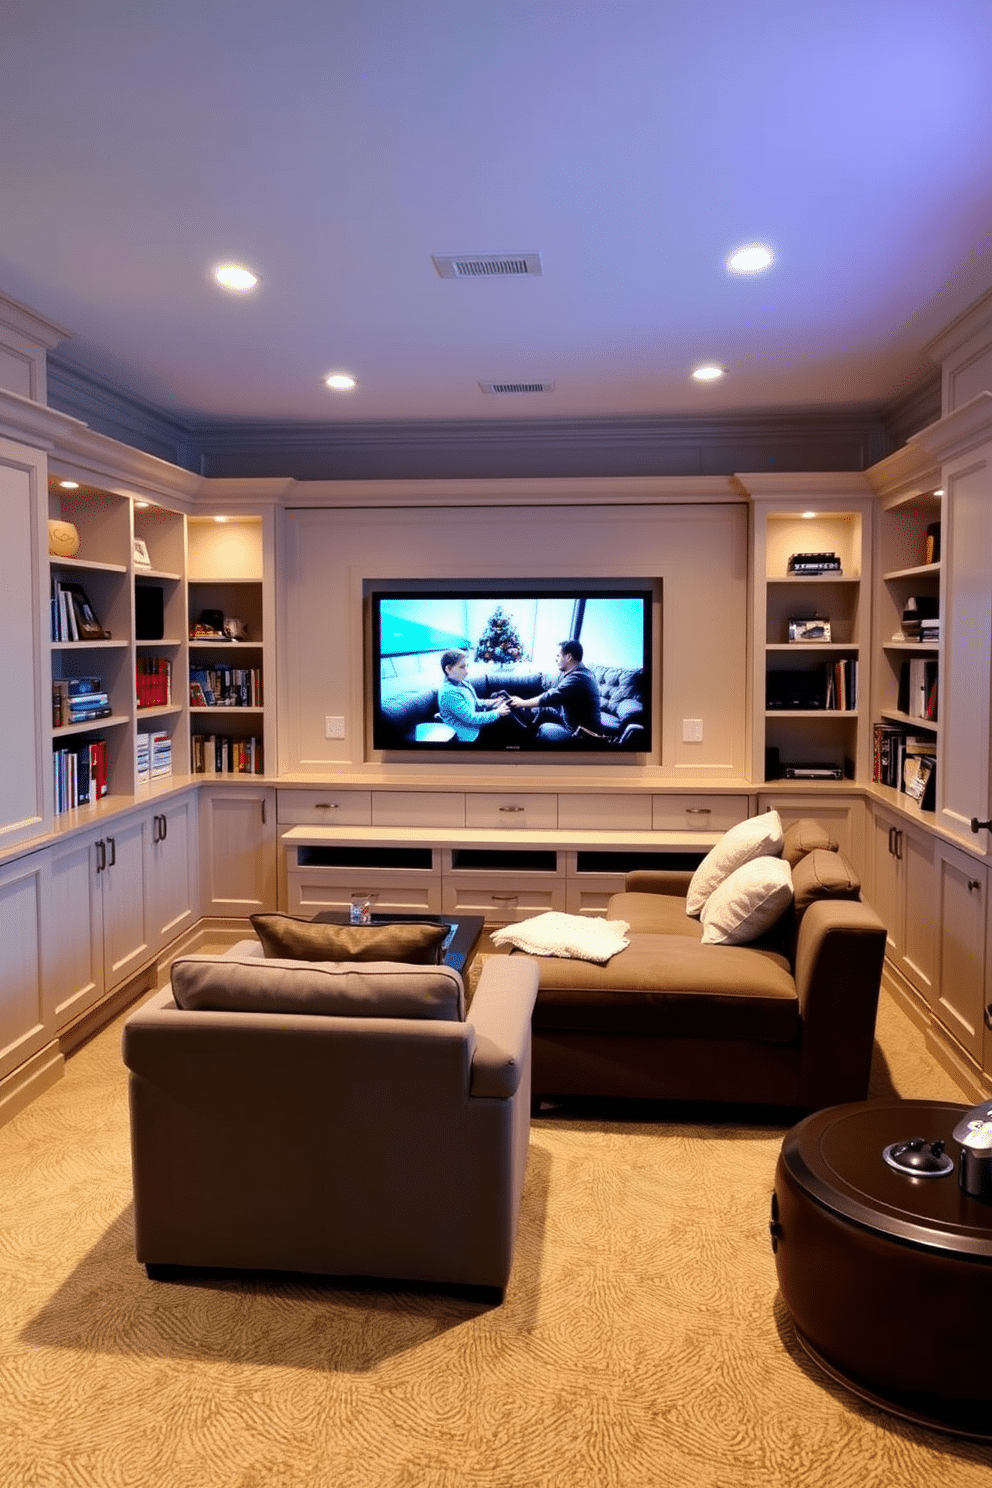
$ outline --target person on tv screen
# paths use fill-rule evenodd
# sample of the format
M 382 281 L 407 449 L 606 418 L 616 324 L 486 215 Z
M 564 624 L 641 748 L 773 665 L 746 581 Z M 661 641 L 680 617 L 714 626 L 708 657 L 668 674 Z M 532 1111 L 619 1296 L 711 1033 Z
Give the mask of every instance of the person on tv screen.
M 509 714 L 511 705 L 505 699 L 495 700 L 492 708 L 484 708 L 471 684 L 467 681 L 468 655 L 464 650 L 452 649 L 442 653 L 441 663 L 445 678 L 438 691 L 438 703 L 441 720 L 452 729 L 460 742 L 475 743 L 479 738 L 482 728 L 495 723 Z
M 583 646 L 578 640 L 570 639 L 560 643 L 555 659 L 561 675 L 553 687 L 530 699 L 510 697 L 511 708 L 537 709 L 534 719 L 540 738 L 557 742 L 572 738 L 578 729 L 599 735 L 602 731 L 600 687 L 594 675 L 583 663 Z

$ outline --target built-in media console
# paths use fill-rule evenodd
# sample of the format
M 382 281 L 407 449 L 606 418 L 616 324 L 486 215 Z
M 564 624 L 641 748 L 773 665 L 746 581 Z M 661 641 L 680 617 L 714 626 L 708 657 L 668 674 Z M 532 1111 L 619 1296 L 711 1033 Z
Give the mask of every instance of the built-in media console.
M 368 625 L 367 674 L 372 748 L 389 757 L 411 758 L 458 754 L 564 754 L 609 760 L 651 752 L 655 698 L 652 640 L 658 621 L 656 587 L 651 581 L 554 580 L 503 582 L 365 582 Z
M 475 914 L 495 925 L 549 910 L 600 916 L 633 868 L 694 868 L 723 832 L 750 813 L 748 795 L 548 792 L 493 793 L 478 791 L 302 790 L 279 790 L 278 807 L 285 879 L 281 897 L 291 914 L 312 916 L 325 909 L 346 910 L 356 892 L 371 895 L 376 913 Z

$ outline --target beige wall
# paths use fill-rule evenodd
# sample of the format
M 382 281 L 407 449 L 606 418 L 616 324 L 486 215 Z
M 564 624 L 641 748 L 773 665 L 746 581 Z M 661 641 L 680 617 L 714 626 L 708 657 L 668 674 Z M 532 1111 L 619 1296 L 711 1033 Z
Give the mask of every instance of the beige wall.
M 698 505 L 570 506 L 301 510 L 284 513 L 279 548 L 279 610 L 280 772 L 293 775 L 355 774 L 384 779 L 399 772 L 398 763 L 375 758 L 366 743 L 362 590 L 365 579 L 443 579 L 561 577 L 645 578 L 662 581 L 661 634 L 656 640 L 659 711 L 654 754 L 647 765 L 617 761 L 616 774 L 667 780 L 725 779 L 746 774 L 746 716 L 748 508 L 742 503 Z M 502 762 L 488 769 L 476 759 L 457 758 L 447 769 L 460 782 L 485 776 L 511 783 L 522 772 L 581 778 L 603 766 Z M 682 743 L 682 718 L 703 720 L 703 742 Z M 344 740 L 323 737 L 326 714 L 345 718 Z M 420 769 L 436 781 L 437 763 Z

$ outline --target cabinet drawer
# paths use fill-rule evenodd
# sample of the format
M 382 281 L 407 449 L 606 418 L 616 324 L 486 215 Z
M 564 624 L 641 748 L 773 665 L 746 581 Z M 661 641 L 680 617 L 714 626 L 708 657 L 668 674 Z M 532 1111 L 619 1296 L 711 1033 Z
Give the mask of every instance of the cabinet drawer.
M 748 817 L 748 797 L 744 795 L 693 795 L 674 794 L 653 796 L 652 825 L 655 830 L 724 831 Z
M 465 797 L 466 827 L 502 830 L 556 829 L 558 823 L 558 797 L 554 794 L 492 794 L 472 793 Z
M 563 879 L 538 875 L 526 879 L 512 876 L 445 874 L 443 882 L 443 913 L 483 915 L 487 923 L 508 923 L 552 910 L 563 911 L 565 907 L 565 884 Z
M 629 795 L 594 794 L 585 795 L 562 795 L 558 797 L 558 824 L 561 829 L 648 830 L 652 828 L 652 798 L 647 795 Z
M 311 917 L 322 910 L 331 909 L 346 911 L 350 909 L 352 892 L 367 891 L 375 895 L 374 913 L 441 913 L 441 882 L 439 874 L 426 871 L 420 874 L 384 869 L 357 869 L 353 871 L 299 868 L 287 871 L 287 909 L 290 914 Z
M 465 823 L 465 798 L 461 792 L 400 791 L 390 792 L 372 792 L 372 825 L 388 827 L 462 827 Z
M 277 791 L 277 819 L 280 824 L 293 825 L 358 826 L 371 824 L 371 792 L 366 790 L 281 790 Z
M 605 917 L 611 897 L 625 889 L 625 874 L 601 875 L 586 874 L 567 879 L 566 910 L 569 914 L 594 916 L 600 918 Z

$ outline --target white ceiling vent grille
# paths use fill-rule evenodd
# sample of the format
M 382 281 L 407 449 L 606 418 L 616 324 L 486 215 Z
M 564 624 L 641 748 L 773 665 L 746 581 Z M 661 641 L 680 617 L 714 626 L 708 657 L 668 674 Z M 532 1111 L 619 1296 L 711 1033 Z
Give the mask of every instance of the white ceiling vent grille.
M 433 255 L 432 260 L 439 276 L 448 279 L 524 276 L 539 276 L 543 273 L 540 252 L 526 252 L 513 254 Z
M 480 381 L 479 386 L 483 393 L 492 394 L 528 394 L 549 393 L 554 389 L 554 381 L 532 382 L 488 382 Z

